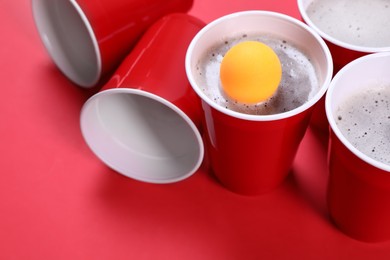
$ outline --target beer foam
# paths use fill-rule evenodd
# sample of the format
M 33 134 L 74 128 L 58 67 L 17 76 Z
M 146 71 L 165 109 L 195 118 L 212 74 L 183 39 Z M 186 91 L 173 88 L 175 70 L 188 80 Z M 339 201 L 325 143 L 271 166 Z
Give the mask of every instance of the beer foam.
M 335 115 L 336 123 L 347 140 L 356 148 L 363 153 L 375 160 L 390 165 L 390 85 L 381 87 L 371 88 L 347 98 L 345 102 L 336 110 Z
M 348 0 L 314 0 L 308 7 L 306 11 L 308 16 L 317 27 L 327 34 L 343 42 L 359 46 L 368 47 L 390 47 L 390 0 L 356 0 L 352 1 Z
M 223 40 L 205 52 L 198 62 L 197 67 L 196 80 L 203 91 L 209 98 L 219 105 L 237 112 L 255 115 L 268 115 L 286 112 L 301 106 L 317 93 L 320 88 L 315 69 L 308 56 L 292 44 L 285 40 L 269 35 L 252 35 L 242 34 L 240 36 Z M 240 103 L 227 97 L 222 89 L 219 72 L 221 63 L 224 55 L 231 47 L 240 42 L 252 40 L 263 42 L 268 45 L 278 56 L 282 65 L 282 78 L 277 91 L 271 98 L 264 102 L 256 104 L 246 104 Z

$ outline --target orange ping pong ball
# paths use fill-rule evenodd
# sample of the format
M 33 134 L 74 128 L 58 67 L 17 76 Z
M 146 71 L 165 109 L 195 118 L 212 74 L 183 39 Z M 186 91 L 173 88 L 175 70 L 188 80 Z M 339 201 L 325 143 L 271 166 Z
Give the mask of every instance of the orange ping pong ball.
M 277 89 L 282 77 L 282 69 L 280 61 L 277 55 L 270 47 L 263 43 L 256 41 L 244 41 L 235 45 L 225 54 L 220 67 L 220 78 L 223 89 L 228 96 L 233 99 L 243 103 L 258 103 L 266 100 L 272 96 Z

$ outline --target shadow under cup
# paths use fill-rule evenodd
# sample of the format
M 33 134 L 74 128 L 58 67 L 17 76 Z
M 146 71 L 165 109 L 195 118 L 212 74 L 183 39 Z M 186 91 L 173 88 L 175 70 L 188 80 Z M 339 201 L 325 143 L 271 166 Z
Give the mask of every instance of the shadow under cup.
M 327 194 L 329 213 L 336 226 L 346 234 L 356 239 L 369 242 L 376 242 L 390 240 L 390 166 L 372 159 L 354 147 L 344 136 L 336 123 L 337 117 L 336 110 L 350 96 L 366 90 L 371 87 L 382 86 L 390 87 L 390 53 L 378 53 L 364 56 L 348 64 L 336 74 L 330 85 L 326 98 L 326 109 L 327 117 L 331 127 L 330 138 L 328 194 Z
M 201 99 L 204 115 L 205 141 L 211 164 L 214 173 L 224 186 L 237 193 L 248 195 L 260 194 L 271 190 L 280 184 L 289 173 L 296 153 L 308 125 L 313 105 L 325 94 L 332 75 L 332 61 L 330 53 L 324 41 L 313 31 L 303 23 L 291 17 L 273 12 L 261 11 L 247 11 L 232 14 L 222 17 L 205 26 L 196 36 L 189 46 L 186 57 L 186 67 L 187 75 L 192 86 Z M 272 115 L 249 115 L 233 111 L 217 104 L 202 91 L 202 87 L 197 80 L 197 70 L 198 62 L 205 53 L 218 42 L 245 34 L 270 34 L 290 42 L 309 56 L 315 68 L 319 84 L 319 90 L 312 98 L 302 105 L 290 111 Z
M 83 137 L 95 155 L 107 165 L 119 173 L 137 180 L 153 183 L 169 183 L 179 181 L 188 177 L 196 172 L 203 160 L 203 143 L 199 130 L 201 122 L 201 113 L 200 100 L 190 86 L 185 73 L 184 63 L 186 50 L 194 35 L 204 26 L 203 22 L 187 14 L 170 14 L 159 20 L 150 27 L 100 92 L 91 97 L 84 105 L 81 114 L 80 120 Z

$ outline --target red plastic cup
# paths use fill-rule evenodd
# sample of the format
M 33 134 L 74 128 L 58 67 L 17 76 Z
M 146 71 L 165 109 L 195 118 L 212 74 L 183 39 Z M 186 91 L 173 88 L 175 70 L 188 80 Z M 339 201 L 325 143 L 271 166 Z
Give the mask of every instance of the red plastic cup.
M 330 84 L 326 99 L 326 112 L 331 128 L 330 140 L 329 163 L 328 203 L 329 213 L 336 226 L 346 234 L 356 239 L 369 242 L 390 240 L 390 166 L 372 159 L 354 147 L 343 135 L 336 123 L 337 119 L 336 111 L 345 99 L 370 87 L 384 84 L 390 87 L 390 74 L 387 70 L 390 66 L 390 53 L 379 53 L 364 56 L 348 64 L 338 72 Z
M 307 14 L 307 9 L 309 5 L 313 2 L 319 0 L 297 0 L 298 8 L 303 21 L 316 31 L 325 41 L 329 48 L 333 58 L 334 68 L 334 74 L 338 72 L 341 68 L 350 62 L 362 56 L 373 53 L 390 51 L 390 46 L 384 47 L 369 47 L 356 45 L 343 41 L 332 36 L 325 32 L 316 25 Z M 328 133 L 329 125 L 326 119 L 325 108 L 325 100 L 323 99 L 318 105 L 313 112 L 312 120 L 311 121 L 312 125 L 324 133 Z M 367 1 L 368 4 L 370 1 Z
M 319 0 L 297 0 L 297 2 L 300 14 L 303 20 L 312 28 L 324 39 L 328 46 L 331 52 L 333 57 L 334 67 L 334 73 L 336 73 L 344 66 L 350 62 L 364 55 L 373 53 L 390 51 L 390 46 L 382 47 L 371 47 L 363 46 L 355 44 L 348 43 L 334 37 L 325 32 L 316 25 L 311 19 L 307 13 L 307 9 L 309 5 L 313 2 Z M 369 4 L 370 0 L 366 2 Z
M 145 30 L 155 21 L 168 13 L 188 11 L 192 7 L 193 0 L 63 0 L 32 0 L 33 13 L 35 22 L 41 38 L 51 58 L 64 75 L 77 85 L 87 88 L 96 86 L 109 78 L 109 74 L 113 72 L 135 44 Z
M 186 67 L 187 75 L 192 86 L 201 99 L 204 112 L 205 141 L 213 172 L 223 185 L 232 191 L 240 194 L 253 195 L 264 193 L 275 188 L 283 181 L 290 171 L 297 150 L 306 130 L 309 121 L 312 106 L 324 95 L 332 76 L 332 62 L 330 53 L 324 41 L 311 29 L 303 23 L 291 17 L 273 12 L 261 11 L 245 11 L 231 14 L 220 18 L 207 25 L 199 32 L 191 43 L 187 52 L 186 61 Z M 205 94 L 196 79 L 197 63 L 203 53 L 216 43 L 230 36 L 242 35 L 243 33 L 256 32 L 277 35 L 302 48 L 311 58 L 316 69 L 321 88 L 308 102 L 293 110 L 281 114 L 258 116 L 235 112 L 218 105 Z
M 162 18 L 150 27 L 100 92 L 91 97 L 83 106 L 80 120 L 83 137 L 93 152 L 107 165 L 119 173 L 137 180 L 153 183 L 167 183 L 179 181 L 192 175 L 199 167 L 203 159 L 204 150 L 203 143 L 199 130 L 201 122 L 201 113 L 200 100 L 191 88 L 186 76 L 184 64 L 187 47 L 194 36 L 204 25 L 202 21 L 186 14 L 171 14 Z

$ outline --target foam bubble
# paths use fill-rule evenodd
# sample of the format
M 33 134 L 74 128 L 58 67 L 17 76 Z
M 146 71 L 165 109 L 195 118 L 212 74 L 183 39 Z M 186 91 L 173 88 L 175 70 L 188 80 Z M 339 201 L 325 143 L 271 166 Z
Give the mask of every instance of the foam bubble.
M 297 108 L 306 102 L 318 92 L 319 84 L 314 67 L 309 58 L 303 52 L 287 41 L 270 35 L 252 35 L 242 34 L 240 36 L 223 40 L 207 51 L 198 63 L 196 80 L 201 87 L 204 93 L 212 100 L 221 106 L 242 113 L 257 115 L 267 115 L 281 113 Z M 221 85 L 219 73 L 221 63 L 224 55 L 231 47 L 240 42 L 248 40 L 254 40 L 262 42 L 271 47 L 278 56 L 282 65 L 282 79 L 277 91 L 270 99 L 262 103 L 247 105 L 231 99 L 225 95 Z
M 390 0 L 357 0 L 353 1 L 347 0 L 316 0 L 311 3 L 306 10 L 309 17 L 316 26 L 329 35 L 341 41 L 359 46 L 370 47 L 390 47 Z
M 351 144 L 363 153 L 372 158 L 383 163 L 390 165 L 390 86 L 372 88 L 348 98 L 336 111 L 336 122 L 342 133 Z

